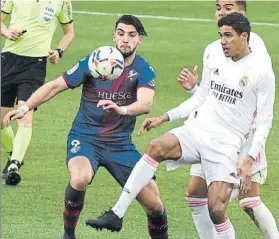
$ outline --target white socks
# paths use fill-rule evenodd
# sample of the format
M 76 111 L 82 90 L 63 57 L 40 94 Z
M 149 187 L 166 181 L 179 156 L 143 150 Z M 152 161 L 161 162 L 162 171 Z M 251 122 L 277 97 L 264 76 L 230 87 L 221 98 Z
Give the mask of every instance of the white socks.
M 253 219 L 257 227 L 258 227 L 265 239 L 279 239 L 279 235 L 277 227 L 274 218 L 269 210 L 261 200 L 260 197 L 249 197 L 241 200 L 240 201 L 240 205 L 243 210 Z
M 124 187 L 123 188 L 120 198 L 112 209 L 116 215 L 120 218 L 122 218 L 130 205 L 132 202 L 143 188 L 148 185 L 155 173 L 159 165 L 159 163 L 155 160 L 146 154 L 144 154 L 137 164 L 136 164 L 129 177 Z
M 225 222 L 221 224 L 216 224 L 214 225 L 217 233 L 217 237 L 215 238 L 222 239 L 235 239 L 235 231 L 232 224 L 231 223 L 229 219 L 227 219 L 226 222 Z
M 192 217 L 197 231 L 199 235 L 200 239 L 215 239 L 216 237 L 216 233 L 214 225 L 212 221 L 211 220 L 208 209 L 208 199 L 206 198 L 201 198 L 185 197 L 185 199 L 192 212 Z

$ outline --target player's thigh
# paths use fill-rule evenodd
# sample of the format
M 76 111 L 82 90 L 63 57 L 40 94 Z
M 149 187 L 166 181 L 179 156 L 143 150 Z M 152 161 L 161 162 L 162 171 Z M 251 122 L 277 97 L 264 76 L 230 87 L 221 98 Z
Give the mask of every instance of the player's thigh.
M 165 147 L 168 149 L 165 154 L 164 157 L 165 159 L 178 160 L 182 163 L 183 162 L 192 164 L 201 162 L 200 161 L 200 156 L 197 148 L 197 144 L 194 135 L 191 134 L 186 126 L 185 125 L 174 129 L 162 136 L 163 137 L 161 141 L 165 144 L 169 144 L 169 147 Z
M 190 179 L 185 191 L 185 196 L 189 197 L 202 198 L 206 198 L 207 196 L 207 185 L 205 179 L 204 173 L 201 164 L 194 164 L 191 166 L 190 175 Z
M 252 175 L 251 182 L 251 189 L 246 193 L 244 193 L 240 191 L 238 197 L 240 200 L 244 198 L 251 197 L 255 197 L 260 196 L 260 190 L 261 184 L 265 181 L 267 174 L 267 168 L 263 168 L 265 169 L 260 170 Z
M 232 190 L 235 185 L 239 185 L 239 180 L 236 176 L 236 162 L 233 155 L 238 153 L 233 150 L 227 150 L 232 155 L 228 155 L 225 153 L 221 153 L 216 149 L 208 148 L 202 151 L 202 168 L 203 168 L 208 188 L 208 203 L 209 207 L 220 210 L 226 210 L 228 202 L 229 202 Z M 224 150 L 226 149 L 224 146 Z
M 82 190 L 86 189 L 87 185 L 89 185 L 92 180 L 94 173 L 90 163 L 90 161 L 87 157 L 83 156 L 77 156 L 72 158 L 71 158 L 68 163 L 68 169 L 70 173 L 70 177 L 71 185 L 75 188 L 81 190 Z
M 68 167 L 71 176 L 71 180 L 73 180 L 81 184 L 86 183 L 84 182 L 90 183 L 97 172 L 99 166 L 99 162 L 96 153 L 96 147 L 90 142 L 82 137 L 78 135 L 74 135 L 70 134 L 68 138 L 67 147 L 67 154 L 66 163 Z
M 260 183 L 256 182 L 251 182 L 251 186 L 250 190 L 246 193 L 241 192 L 240 190 L 239 195 L 238 197 L 240 201 L 242 199 L 244 198 L 251 197 L 255 197 L 260 196 Z

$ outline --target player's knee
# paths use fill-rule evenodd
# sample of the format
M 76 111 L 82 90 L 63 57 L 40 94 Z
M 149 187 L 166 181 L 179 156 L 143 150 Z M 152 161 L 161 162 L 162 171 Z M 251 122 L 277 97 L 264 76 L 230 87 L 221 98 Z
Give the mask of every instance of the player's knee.
M 209 202 L 208 204 L 208 208 L 211 219 L 214 224 L 220 224 L 224 222 L 226 217 L 226 207 L 225 203 L 224 203 L 220 201 L 216 201 L 214 202 Z
M 154 201 L 151 205 L 148 205 L 146 209 L 147 209 L 147 215 L 154 217 L 161 216 L 163 214 L 164 210 L 164 206 L 161 200 L 158 198 L 155 203 Z
M 157 158 L 163 158 L 163 156 L 164 156 L 166 152 L 164 151 L 166 151 L 163 145 L 163 142 L 159 139 L 153 139 L 150 143 L 150 144 L 148 148 L 148 153 L 151 154 L 149 153 L 153 154 L 149 156 L 151 156 L 156 159 Z
M 84 191 L 87 187 L 91 181 L 92 180 L 92 176 L 88 174 L 83 174 L 79 175 L 71 175 L 71 177 L 70 184 L 76 189 L 82 191 Z

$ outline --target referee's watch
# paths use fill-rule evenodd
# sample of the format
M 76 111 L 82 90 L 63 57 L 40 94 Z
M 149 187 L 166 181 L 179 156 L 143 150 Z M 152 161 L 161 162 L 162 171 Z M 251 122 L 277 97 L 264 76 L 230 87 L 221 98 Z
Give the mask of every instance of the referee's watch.
M 59 57 L 59 58 L 63 58 L 62 57 L 64 53 L 64 51 L 60 48 L 55 49 L 58 51 Z

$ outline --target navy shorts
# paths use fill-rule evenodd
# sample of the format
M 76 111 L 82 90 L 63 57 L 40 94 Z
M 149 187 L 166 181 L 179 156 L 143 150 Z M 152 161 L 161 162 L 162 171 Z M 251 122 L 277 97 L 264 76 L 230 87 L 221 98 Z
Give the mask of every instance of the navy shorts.
M 67 148 L 67 160 L 66 158 L 67 165 L 70 159 L 77 156 L 83 156 L 89 159 L 94 172 L 94 177 L 97 173 L 99 166 L 106 168 L 107 170 L 122 187 L 124 186 L 132 170 L 135 165 L 140 159 L 141 155 L 136 149 L 134 144 L 130 140 L 118 142 L 109 142 L 89 140 L 89 139 L 79 135 L 70 134 L 68 137 Z

